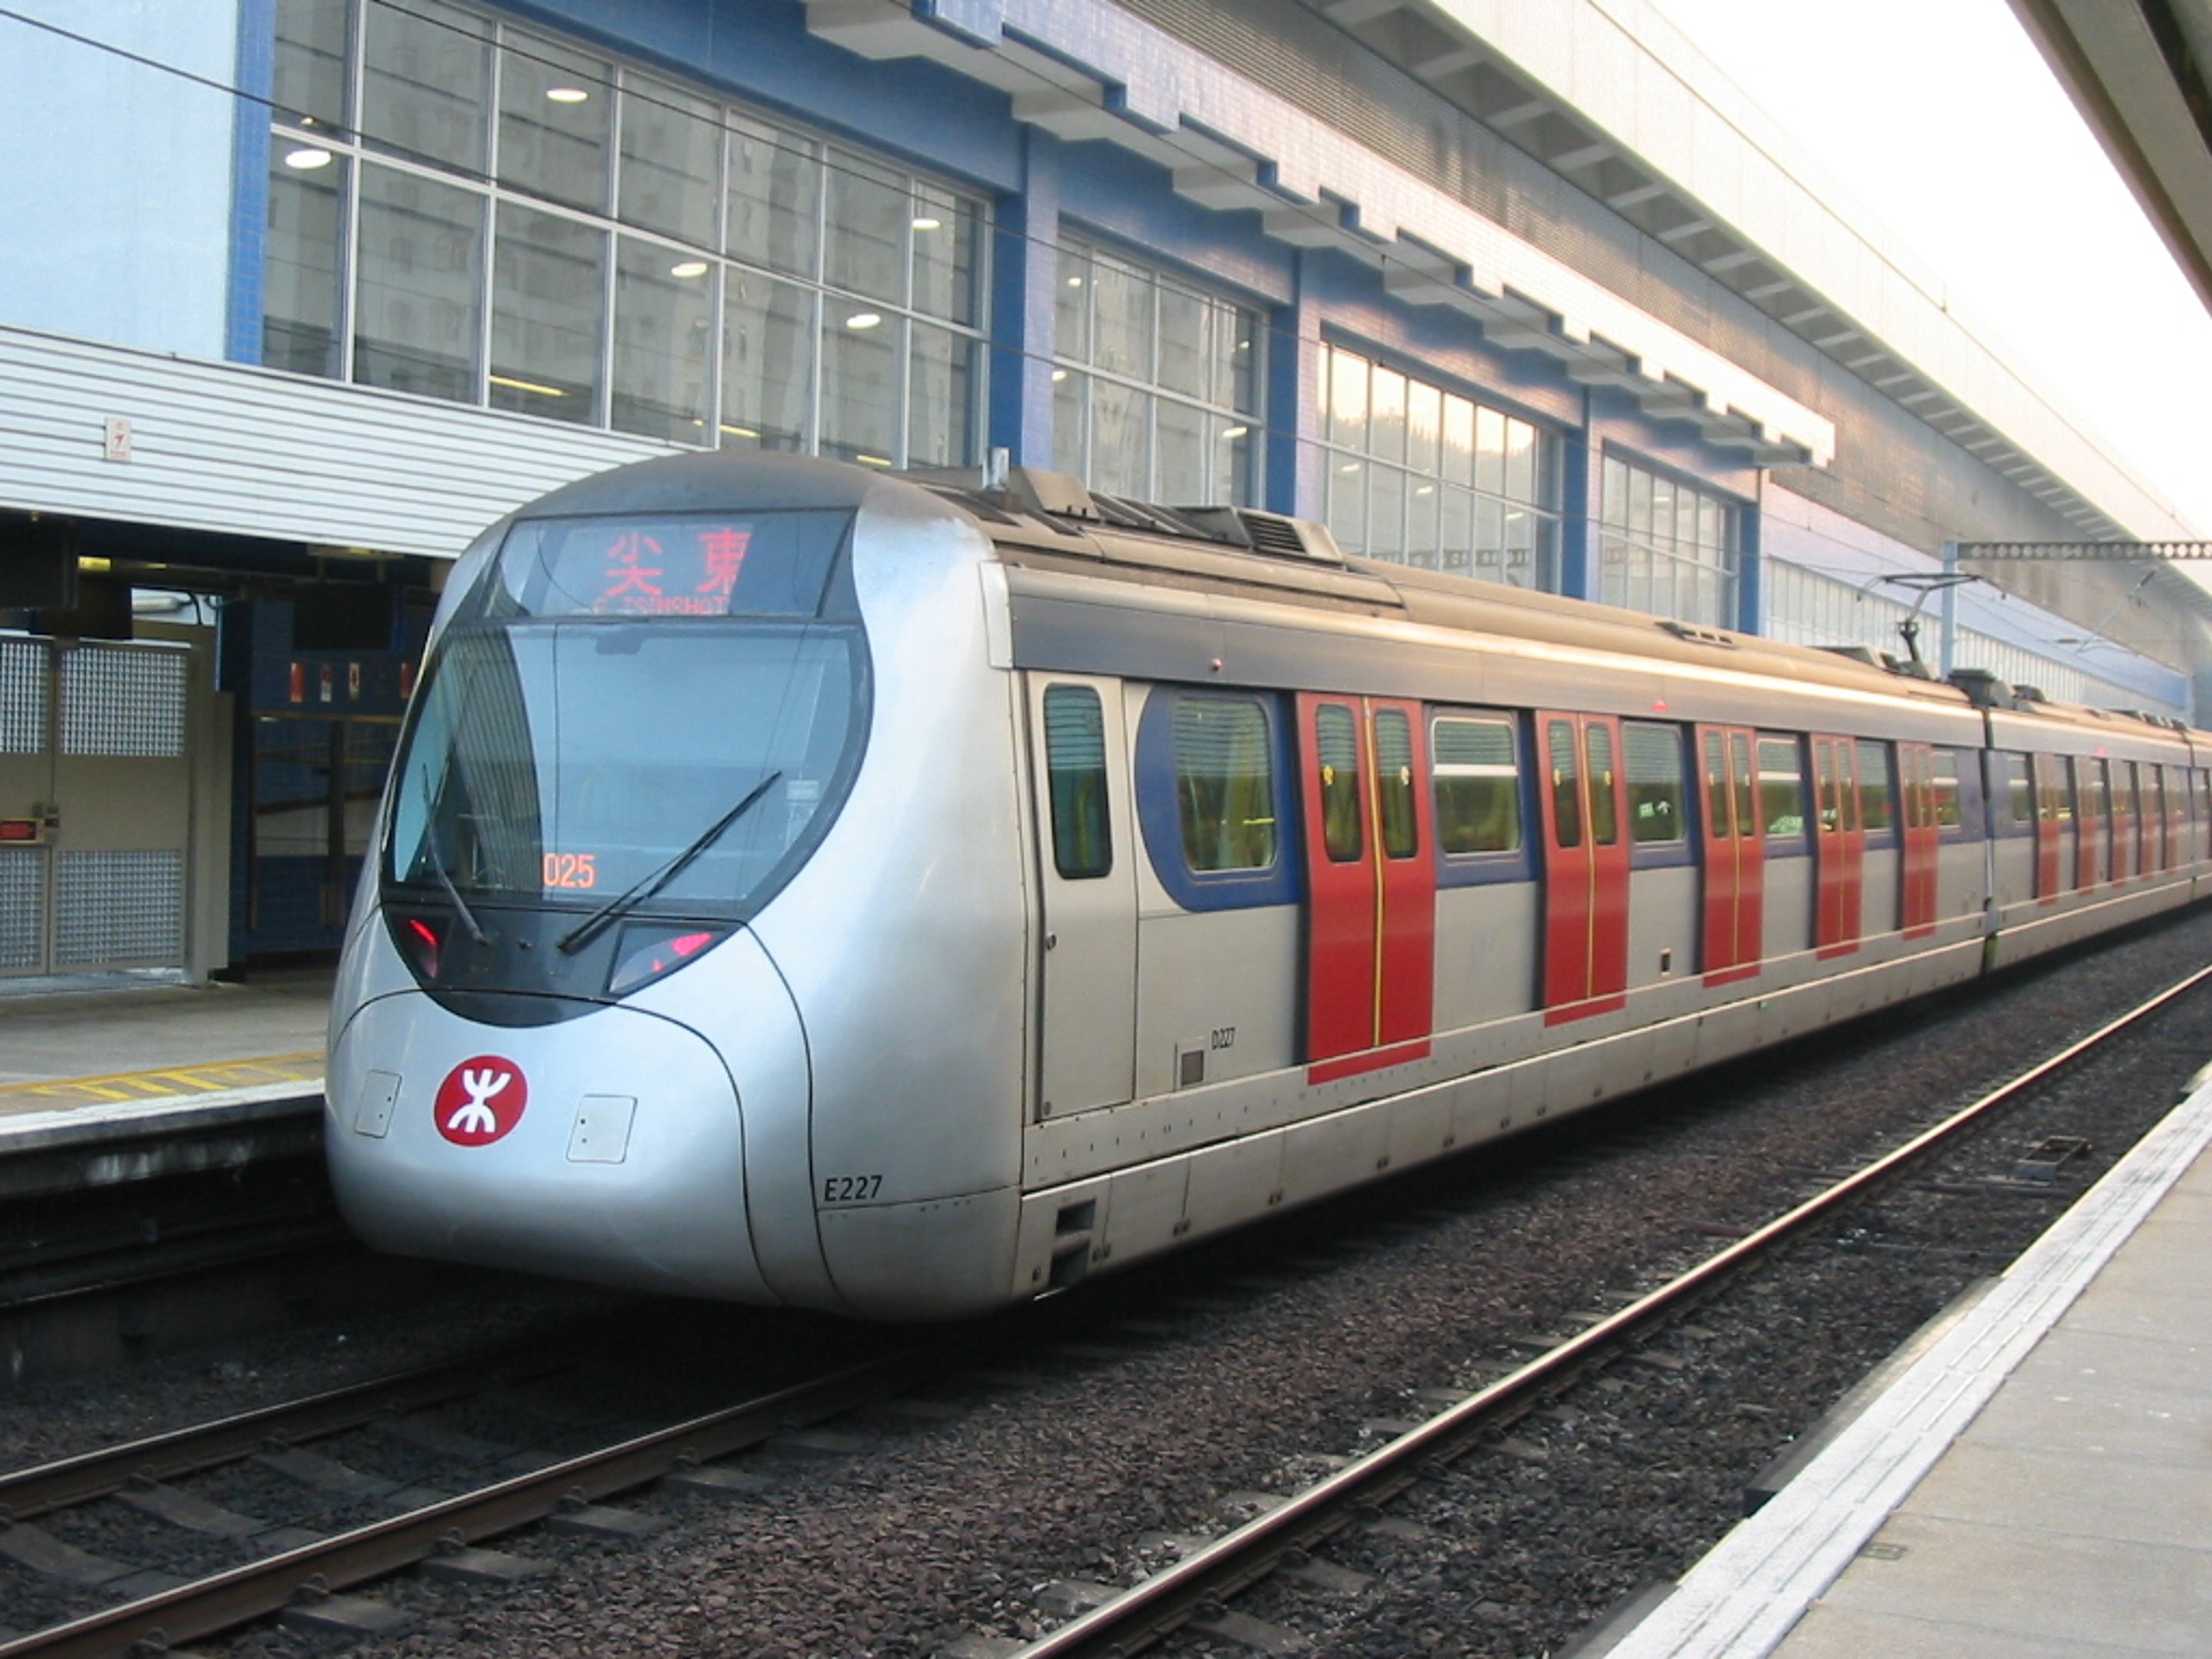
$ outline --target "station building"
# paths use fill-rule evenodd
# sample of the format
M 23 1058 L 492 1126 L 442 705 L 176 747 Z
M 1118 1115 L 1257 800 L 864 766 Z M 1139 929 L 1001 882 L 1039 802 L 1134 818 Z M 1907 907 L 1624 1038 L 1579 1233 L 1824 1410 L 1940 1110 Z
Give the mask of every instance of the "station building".
M 527 498 L 598 469 L 684 447 L 761 446 L 885 468 L 1045 465 L 1139 500 L 1249 504 L 1326 521 L 1346 551 L 1642 608 L 1696 627 L 1921 657 L 2062 700 L 2187 718 L 2212 627 L 2204 592 L 2155 562 L 1973 557 L 1990 544 L 2177 540 L 2191 528 L 1946 303 L 1941 280 L 1837 202 L 1763 114 L 1639 0 L 10 0 L 0 24 L 12 89 L 0 118 L 0 976 L 145 969 L 188 975 L 335 945 L 444 568 L 475 532 Z

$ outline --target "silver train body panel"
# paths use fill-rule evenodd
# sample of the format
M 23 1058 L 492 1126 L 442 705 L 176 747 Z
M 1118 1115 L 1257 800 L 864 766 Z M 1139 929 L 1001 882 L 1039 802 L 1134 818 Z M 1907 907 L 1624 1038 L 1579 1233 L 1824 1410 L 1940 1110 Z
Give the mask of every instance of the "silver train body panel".
M 1564 1023 L 1543 1000 L 1545 870 L 1532 849 L 1519 873 L 1433 891 L 1433 984 L 1422 1042 L 1391 1063 L 1334 1072 L 1307 1055 L 1310 899 L 1293 882 L 1272 902 L 1194 908 L 1170 878 L 1182 851 L 1145 811 L 1144 737 L 1192 694 L 1245 691 L 1290 720 L 1294 694 L 1410 699 L 1419 708 L 1591 714 L 1945 747 L 1978 767 L 1990 749 L 2131 759 L 2203 782 L 2203 737 L 2075 711 L 1992 713 L 1947 689 L 1759 642 L 1678 638 L 1644 619 L 1407 572 L 1316 564 L 1111 533 L 1097 520 L 999 514 L 954 492 L 854 474 L 849 574 L 873 688 L 860 757 L 833 821 L 766 901 L 682 969 L 546 1024 L 482 1024 L 423 987 L 366 874 L 334 1003 L 327 1132 L 335 1188 L 353 1224 L 382 1248 L 665 1291 L 889 1317 L 956 1317 L 1025 1297 L 1936 988 L 2196 897 L 2212 854 L 2212 799 L 2193 795 L 2168 867 L 2112 881 L 2112 854 L 2068 823 L 2059 856 L 2097 860 L 2098 879 L 2054 893 L 2029 833 L 1952 836 L 1934 850 L 1926 916 L 1907 926 L 1900 842 L 1865 847 L 1863 902 L 1847 956 L 1820 945 L 1816 848 L 1767 860 L 1756 972 L 1730 983 L 1698 971 L 1707 878 L 1690 856 L 1635 866 L 1625 877 L 1625 981 L 1617 1001 Z M 1054 687 L 1096 695 L 1100 828 L 1116 854 L 1103 871 L 1060 869 L 1045 757 Z M 438 1129 L 467 1061 L 510 1060 L 529 1084 L 526 1114 L 490 1145 L 459 1145 Z M 500 526 L 455 569 L 440 634 L 500 545 Z M 711 476 L 771 496 L 791 462 L 755 461 Z

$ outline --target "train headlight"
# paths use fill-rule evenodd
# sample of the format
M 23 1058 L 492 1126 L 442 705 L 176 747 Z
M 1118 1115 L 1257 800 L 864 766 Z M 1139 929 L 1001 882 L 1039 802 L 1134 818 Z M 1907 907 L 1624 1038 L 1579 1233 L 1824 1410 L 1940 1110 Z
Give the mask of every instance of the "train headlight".
M 434 982 L 438 977 L 442 944 L 441 930 L 421 917 L 409 916 L 400 920 L 396 933 L 419 977 L 426 982 Z
M 635 924 L 625 928 L 620 936 L 607 982 L 608 995 L 621 996 L 649 982 L 690 961 L 726 937 L 728 929 L 702 929 L 691 925 Z

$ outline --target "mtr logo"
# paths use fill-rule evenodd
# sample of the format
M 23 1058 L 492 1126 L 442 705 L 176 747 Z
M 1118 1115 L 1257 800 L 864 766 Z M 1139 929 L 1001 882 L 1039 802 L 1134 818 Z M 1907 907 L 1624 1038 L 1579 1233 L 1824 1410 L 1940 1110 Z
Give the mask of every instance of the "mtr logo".
M 505 1058 L 485 1055 L 466 1060 L 450 1072 L 439 1088 L 434 1104 L 434 1121 L 440 1133 L 451 1143 L 464 1146 L 483 1146 L 501 1139 L 519 1123 L 527 1103 L 527 1085 L 520 1067 Z

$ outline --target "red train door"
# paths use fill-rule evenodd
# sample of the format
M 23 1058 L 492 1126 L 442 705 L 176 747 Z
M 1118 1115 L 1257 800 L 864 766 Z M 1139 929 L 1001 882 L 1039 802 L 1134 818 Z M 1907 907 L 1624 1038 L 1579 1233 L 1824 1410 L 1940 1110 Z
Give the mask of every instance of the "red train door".
M 1755 800 L 1755 734 L 1748 728 L 1698 726 L 1695 736 L 1705 781 L 1701 833 L 1704 885 L 1700 966 L 1705 985 L 1720 985 L 1756 975 L 1763 954 L 1765 864 L 1763 822 Z
M 1613 717 L 1541 711 L 1537 716 L 1539 754 L 1549 783 L 1541 792 L 1545 853 L 1544 999 L 1547 1024 L 1558 1024 L 1625 1007 L 1627 972 L 1629 848 L 1626 830 L 1626 780 L 1620 722 Z
M 1861 816 L 1855 739 L 1815 736 L 1812 738 L 1817 794 L 1815 852 L 1817 865 L 1816 946 L 1819 957 L 1832 957 L 1856 952 L 1863 933 L 1864 836 Z
M 1309 1081 L 1316 1084 L 1426 1056 L 1432 1027 L 1435 939 L 1435 871 L 1425 744 L 1419 703 L 1302 693 L 1297 699 L 1309 901 L 1306 1005 Z
M 2035 896 L 2039 905 L 2055 904 L 2061 890 L 2062 825 L 2060 817 L 2060 793 L 2065 787 L 2060 768 L 2062 763 L 2054 756 L 2038 754 L 2030 758 L 2035 810 Z
M 2110 880 L 2117 885 L 2139 872 L 2136 860 L 2139 843 L 2134 763 L 2118 761 L 2108 763 L 2111 834 Z
M 1902 933 L 1908 939 L 1923 936 L 1934 931 L 1937 902 L 1937 861 L 1940 836 L 1936 797 L 1934 754 L 1932 745 L 1900 742 L 1898 750 L 1905 809 L 1901 815 Z
M 2086 892 L 2098 885 L 2102 859 L 2101 840 L 2106 830 L 2106 807 L 2103 759 L 2075 756 L 2071 761 L 2075 781 L 2075 821 L 2077 841 L 2077 888 Z

